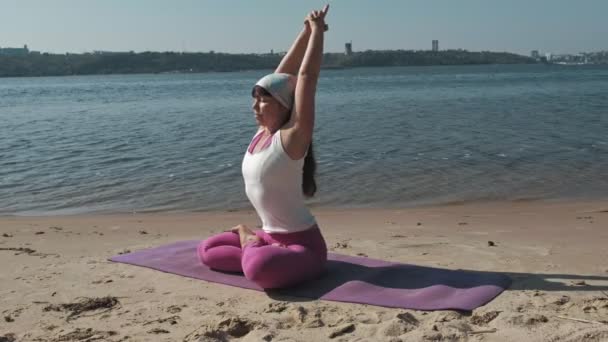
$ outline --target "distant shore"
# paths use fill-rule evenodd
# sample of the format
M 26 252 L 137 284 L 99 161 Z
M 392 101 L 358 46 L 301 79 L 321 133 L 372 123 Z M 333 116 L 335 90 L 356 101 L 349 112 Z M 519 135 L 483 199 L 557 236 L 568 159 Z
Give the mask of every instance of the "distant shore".
M 151 52 L 134 53 L 133 52 L 107 53 L 63 54 L 27 54 L 16 56 L 0 55 L 0 77 L 54 76 L 159 73 L 185 73 L 224 72 L 248 70 L 271 69 L 278 65 L 283 55 L 278 53 L 262 54 L 232 54 L 211 52 L 205 53 Z M 396 50 L 376 51 L 370 50 L 364 52 L 342 53 L 326 53 L 324 56 L 323 69 L 337 69 L 363 67 L 409 66 L 454 65 L 511 64 L 534 64 L 538 62 L 532 58 L 505 52 L 472 52 L 464 50 L 426 51 Z

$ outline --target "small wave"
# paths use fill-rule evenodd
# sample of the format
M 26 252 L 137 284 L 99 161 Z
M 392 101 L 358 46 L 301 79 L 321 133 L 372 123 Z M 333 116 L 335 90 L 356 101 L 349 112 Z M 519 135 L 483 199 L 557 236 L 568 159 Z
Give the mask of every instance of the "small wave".
M 110 146 L 106 149 L 111 152 L 124 151 L 126 147 L 127 148 L 131 146 L 127 143 L 118 143 L 120 144 Z
M 119 158 L 115 158 L 104 160 L 97 163 L 100 165 L 108 165 L 117 164 L 128 163 L 136 161 L 140 161 L 144 159 L 143 157 L 117 157 Z

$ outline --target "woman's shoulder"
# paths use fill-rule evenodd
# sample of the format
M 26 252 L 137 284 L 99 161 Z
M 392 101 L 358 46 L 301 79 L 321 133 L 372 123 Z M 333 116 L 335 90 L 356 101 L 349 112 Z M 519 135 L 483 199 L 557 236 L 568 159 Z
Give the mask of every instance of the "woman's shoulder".
M 310 142 L 306 141 L 303 137 L 299 136 L 294 130 L 286 129 L 280 129 L 277 133 L 275 138 L 280 145 L 284 153 L 292 160 L 297 161 L 302 160 L 306 156 Z

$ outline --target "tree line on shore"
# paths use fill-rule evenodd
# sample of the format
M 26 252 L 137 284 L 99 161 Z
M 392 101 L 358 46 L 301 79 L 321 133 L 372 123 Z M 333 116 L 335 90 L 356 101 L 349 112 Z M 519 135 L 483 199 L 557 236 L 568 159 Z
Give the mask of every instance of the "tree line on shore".
M 178 73 L 223 72 L 275 68 L 282 58 L 282 54 L 234 54 L 210 52 L 204 53 L 156 52 L 145 52 L 139 53 L 128 52 L 122 53 L 50 54 L 31 54 L 20 56 L 0 56 L 0 77 L 81 75 L 102 74 L 170 73 Z M 426 51 L 399 50 L 377 51 L 370 50 L 347 55 L 343 53 L 325 53 L 323 63 L 323 68 L 338 68 L 402 66 L 454 65 L 537 63 L 532 58 L 505 52 L 472 52 L 464 50 Z

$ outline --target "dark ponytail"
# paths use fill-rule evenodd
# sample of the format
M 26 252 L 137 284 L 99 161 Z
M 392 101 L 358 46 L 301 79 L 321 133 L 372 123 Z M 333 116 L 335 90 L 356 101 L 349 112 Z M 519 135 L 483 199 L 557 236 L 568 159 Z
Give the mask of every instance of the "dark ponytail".
M 317 190 L 316 183 L 314 177 L 316 169 L 316 162 L 314 157 L 312 141 L 308 148 L 307 154 L 304 161 L 303 171 L 303 175 L 302 190 L 305 197 L 313 197 Z

